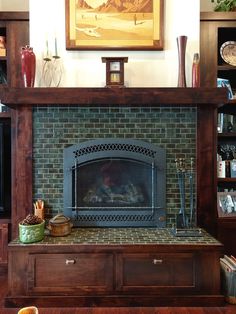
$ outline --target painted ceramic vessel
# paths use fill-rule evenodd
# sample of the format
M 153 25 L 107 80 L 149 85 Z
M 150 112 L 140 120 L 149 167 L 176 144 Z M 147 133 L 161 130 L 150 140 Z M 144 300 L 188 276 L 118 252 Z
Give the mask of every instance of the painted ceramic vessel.
M 24 87 L 34 87 L 35 75 L 36 63 L 36 59 L 35 55 L 33 51 L 33 48 L 27 45 L 27 46 L 21 48 L 21 65 Z
M 200 54 L 196 53 L 194 55 L 192 67 L 192 87 L 200 87 L 200 62 L 199 55 Z
M 32 243 L 37 242 L 43 240 L 44 236 L 45 225 L 45 221 L 42 222 L 42 223 L 34 225 L 22 225 L 20 222 L 19 227 L 19 240 L 23 243 Z

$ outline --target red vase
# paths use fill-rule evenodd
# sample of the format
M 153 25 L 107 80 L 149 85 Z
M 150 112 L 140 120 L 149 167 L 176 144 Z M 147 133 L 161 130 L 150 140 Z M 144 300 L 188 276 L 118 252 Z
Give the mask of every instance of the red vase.
M 178 78 L 178 87 L 186 87 L 186 83 L 185 66 L 185 59 L 187 40 L 187 36 L 181 36 L 177 37 L 178 58 L 179 63 Z
M 34 87 L 35 76 L 36 62 L 36 58 L 32 48 L 31 47 L 27 45 L 27 46 L 21 48 L 21 65 L 24 87 Z

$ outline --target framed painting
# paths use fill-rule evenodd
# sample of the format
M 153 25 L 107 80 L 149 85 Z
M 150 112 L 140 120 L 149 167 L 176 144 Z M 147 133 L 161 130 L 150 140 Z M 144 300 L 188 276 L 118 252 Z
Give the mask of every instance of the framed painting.
M 218 204 L 217 205 L 218 213 L 218 217 L 236 217 L 236 192 L 218 192 L 217 195 L 217 200 Z
M 66 34 L 66 49 L 69 50 L 163 50 L 163 30 L 164 0 L 109 0 L 65 0 Z

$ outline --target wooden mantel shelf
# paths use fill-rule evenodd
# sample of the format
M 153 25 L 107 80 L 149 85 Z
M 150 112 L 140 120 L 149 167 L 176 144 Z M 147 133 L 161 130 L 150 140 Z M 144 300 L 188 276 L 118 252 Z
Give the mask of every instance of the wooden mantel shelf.
M 213 105 L 219 105 L 227 102 L 227 90 L 224 88 L 12 88 L 2 87 L 0 90 L 0 98 L 2 103 L 14 109 L 27 105 L 31 106 L 38 105 L 42 106 L 55 105 L 68 105 L 91 106 L 96 106 L 100 105 L 109 106 L 117 105 L 132 106 L 146 106 L 173 105 L 182 105 L 199 106 L 208 104 Z

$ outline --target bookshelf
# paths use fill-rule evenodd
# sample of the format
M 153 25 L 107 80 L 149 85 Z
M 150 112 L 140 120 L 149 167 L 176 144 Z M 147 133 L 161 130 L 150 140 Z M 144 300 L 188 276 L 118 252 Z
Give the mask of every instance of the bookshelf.
M 201 65 L 200 69 L 201 75 L 201 87 L 217 87 L 217 78 L 225 79 L 229 81 L 234 97 L 220 107 L 217 111 L 215 117 L 215 127 L 216 137 L 215 135 L 216 148 L 213 154 L 215 154 L 215 171 L 214 176 L 216 200 L 215 216 L 211 218 L 216 220 L 216 234 L 218 238 L 224 245 L 226 254 L 236 254 L 236 240 L 234 236 L 236 225 L 236 217 L 233 215 L 219 215 L 219 197 L 220 193 L 225 193 L 230 195 L 236 191 L 236 178 L 231 176 L 231 171 L 233 163 L 232 161 L 236 156 L 236 97 L 236 66 L 227 63 L 222 52 L 222 47 L 227 43 L 235 40 L 236 36 L 236 12 L 202 12 L 200 18 L 200 45 Z M 225 166 L 225 175 L 219 176 L 219 169 L 221 158 L 223 161 L 223 166 Z M 236 213 L 236 202 L 234 209 Z

